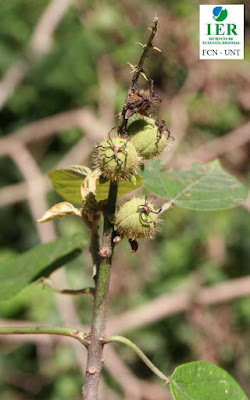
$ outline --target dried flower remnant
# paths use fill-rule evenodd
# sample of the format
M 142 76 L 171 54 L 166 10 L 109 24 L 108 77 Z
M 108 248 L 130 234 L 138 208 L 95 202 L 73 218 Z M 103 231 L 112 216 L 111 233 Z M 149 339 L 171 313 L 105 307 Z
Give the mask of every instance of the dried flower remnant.
M 156 127 L 157 125 L 158 131 L 157 139 L 160 140 L 163 134 L 167 134 L 167 139 L 171 139 L 170 138 L 174 141 L 176 139 L 172 136 L 171 135 L 169 130 L 166 126 L 166 122 L 163 120 L 157 119 L 155 122 Z
M 154 92 L 154 82 L 151 78 L 150 83 L 150 90 L 146 90 L 142 89 L 140 90 L 136 87 L 132 87 L 129 91 L 127 96 L 125 100 L 125 107 L 126 111 L 125 115 L 125 119 L 127 119 L 136 113 L 151 117 L 157 107 L 161 101 L 160 97 Z

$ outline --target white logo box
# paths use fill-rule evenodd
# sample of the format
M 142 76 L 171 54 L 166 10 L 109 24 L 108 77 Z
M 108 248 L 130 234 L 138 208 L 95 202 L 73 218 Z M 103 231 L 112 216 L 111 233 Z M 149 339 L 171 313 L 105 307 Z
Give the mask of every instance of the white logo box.
M 219 59 L 223 60 L 238 59 L 244 59 L 244 4 L 232 4 L 228 5 L 224 4 L 218 4 L 216 5 L 200 5 L 200 59 Z

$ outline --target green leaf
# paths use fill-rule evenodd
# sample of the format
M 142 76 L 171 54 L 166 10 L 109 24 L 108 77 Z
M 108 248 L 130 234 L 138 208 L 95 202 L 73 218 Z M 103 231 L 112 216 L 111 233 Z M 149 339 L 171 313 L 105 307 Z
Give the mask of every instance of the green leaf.
M 84 240 L 80 234 L 69 237 L 62 237 L 52 242 L 41 244 L 22 254 L 6 258 L 0 262 L 0 301 L 11 298 L 27 286 L 42 277 L 48 277 L 51 273 L 79 255 L 84 244 Z
M 231 375 L 221 368 L 205 361 L 198 361 L 181 365 L 176 368 L 170 379 L 169 383 L 171 392 L 175 400 L 248 400 L 246 395 L 238 384 Z
M 153 193 L 178 206 L 184 208 L 203 211 L 227 209 L 237 206 L 247 198 L 247 188 L 238 179 L 231 175 L 222 168 L 218 159 L 203 165 L 197 164 L 193 164 L 191 169 L 184 171 L 183 170 L 166 172 L 161 170 L 161 165 L 160 161 L 152 162 L 146 165 L 144 170 L 141 174 L 143 179 L 144 186 Z
M 49 178 L 51 181 L 54 188 L 58 194 L 66 200 L 74 203 L 81 204 L 82 202 L 81 194 L 80 190 L 81 188 L 81 184 L 88 174 L 81 173 L 79 169 L 69 168 L 64 168 L 60 169 L 56 169 L 52 170 L 48 173 Z
M 79 166 L 73 166 L 73 167 L 62 169 L 57 169 L 51 170 L 48 174 L 49 178 L 51 181 L 56 192 L 60 195 L 66 200 L 78 204 L 82 204 L 81 191 L 81 184 L 88 174 L 81 173 Z M 127 193 L 140 187 L 142 183 L 142 179 L 140 175 L 136 175 L 136 183 L 132 180 L 131 182 L 127 181 L 119 184 L 118 196 L 121 196 Z M 102 184 L 97 179 L 96 186 L 96 196 L 98 201 L 107 199 L 109 191 L 109 182 Z

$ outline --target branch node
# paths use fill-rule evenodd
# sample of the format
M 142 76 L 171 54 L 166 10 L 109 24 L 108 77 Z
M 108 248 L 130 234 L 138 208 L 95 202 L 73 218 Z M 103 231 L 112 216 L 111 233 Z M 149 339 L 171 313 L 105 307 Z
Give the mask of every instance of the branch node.
M 168 376 L 164 383 L 164 386 L 169 385 L 170 381 L 171 378 L 169 377 Z
M 92 367 L 88 369 L 87 372 L 92 375 L 96 373 L 97 371 L 97 369 L 93 367 Z
M 131 71 L 129 72 L 133 73 L 136 72 L 136 67 L 138 67 L 134 65 L 129 62 L 126 63 L 131 67 Z
M 104 345 L 108 336 L 107 334 L 103 334 L 102 337 L 99 338 L 100 343 L 103 345 Z
M 111 250 L 107 248 L 103 248 L 99 251 L 99 255 L 103 258 L 107 258 L 111 257 L 112 253 L 112 250 Z

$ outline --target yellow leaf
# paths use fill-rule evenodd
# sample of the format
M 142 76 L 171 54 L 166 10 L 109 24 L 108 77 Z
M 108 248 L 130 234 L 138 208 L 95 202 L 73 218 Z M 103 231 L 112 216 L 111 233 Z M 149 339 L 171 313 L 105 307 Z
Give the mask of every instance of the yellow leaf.
M 37 221 L 38 222 L 42 223 L 46 222 L 63 217 L 70 215 L 76 215 L 80 217 L 81 217 L 81 211 L 73 206 L 71 203 L 67 202 L 62 202 L 55 205 L 45 212 L 45 213 L 42 218 Z

